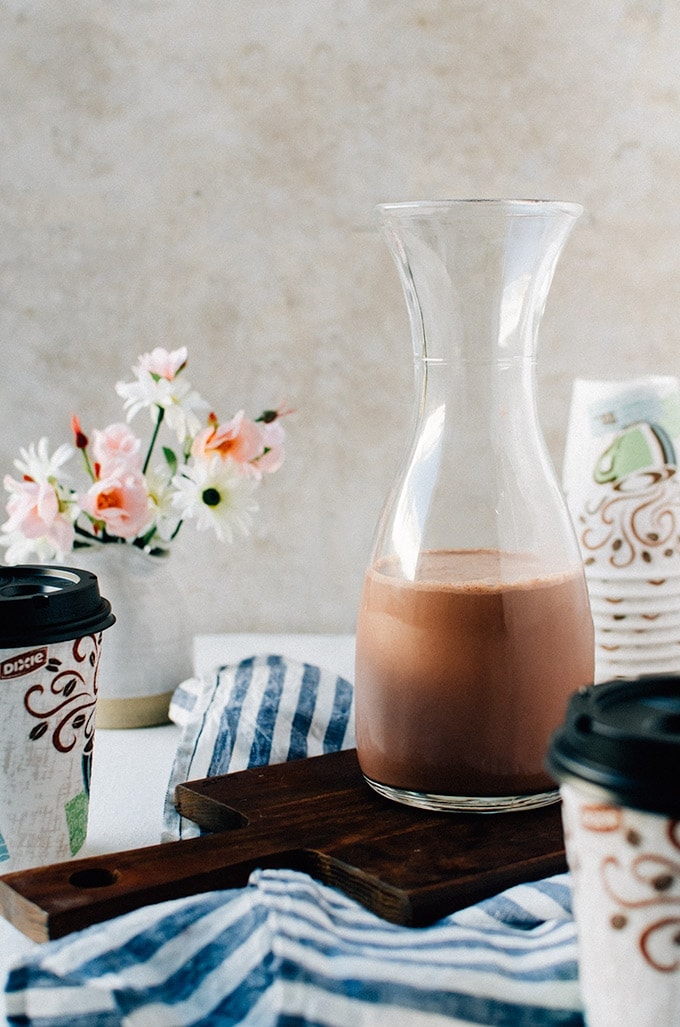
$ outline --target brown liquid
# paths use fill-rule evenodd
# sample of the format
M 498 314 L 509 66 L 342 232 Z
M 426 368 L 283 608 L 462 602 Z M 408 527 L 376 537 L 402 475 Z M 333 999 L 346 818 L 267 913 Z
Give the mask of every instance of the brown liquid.
M 385 561 L 367 571 L 357 626 L 356 692 L 357 751 L 364 775 L 394 788 L 456 796 L 500 796 L 545 791 L 557 787 L 542 767 L 550 734 L 562 722 L 570 694 L 593 680 L 594 639 L 585 583 L 580 573 L 538 577 L 524 557 L 484 550 L 474 551 L 434 551 L 422 555 L 415 583 L 390 576 L 390 563 Z

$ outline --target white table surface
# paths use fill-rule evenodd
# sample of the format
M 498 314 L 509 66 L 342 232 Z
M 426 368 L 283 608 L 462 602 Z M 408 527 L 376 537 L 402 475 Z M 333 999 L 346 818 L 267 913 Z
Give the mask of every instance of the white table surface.
M 155 844 L 160 841 L 163 805 L 173 759 L 180 733 L 178 726 L 169 724 L 151 728 L 124 730 L 100 730 L 96 733 L 91 786 L 88 838 L 76 858 Z M 354 637 L 350 635 L 282 634 L 222 634 L 197 636 L 195 640 L 194 668 L 196 675 L 209 675 L 218 667 L 257 654 L 276 654 L 313 663 L 336 672 L 352 682 L 354 677 Z M 13 961 L 37 946 L 0 917 L 0 984 L 3 994 L 7 971 Z M 0 997 L 0 1015 L 5 1023 L 4 998 Z

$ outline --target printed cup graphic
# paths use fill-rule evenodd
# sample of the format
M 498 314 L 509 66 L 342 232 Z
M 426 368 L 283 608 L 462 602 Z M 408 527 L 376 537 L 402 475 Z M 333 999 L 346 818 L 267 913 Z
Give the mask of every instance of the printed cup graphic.
M 25 566 L 0 569 L 0 874 L 70 858 L 78 852 L 86 839 L 97 692 L 97 673 L 103 630 L 114 622 L 109 602 L 100 596 L 96 577 L 88 572 L 62 568 Z
M 644 581 L 671 576 L 679 577 L 674 587 L 680 591 L 680 485 L 677 474 L 677 455 L 680 444 L 680 381 L 672 376 L 649 376 L 635 380 L 605 381 L 579 379 L 574 381 L 563 467 L 563 484 L 569 510 L 572 516 L 588 577 L 608 579 L 626 577 Z
M 574 913 L 578 929 L 580 985 L 589 1027 L 620 1027 L 621 1023 L 644 1027 L 680 1023 L 680 821 L 668 817 L 643 812 L 604 802 L 575 786 L 564 784 L 561 790 L 568 861 L 572 872 Z
M 588 1027 L 649 1027 L 680 1023 L 680 796 L 678 786 L 680 767 L 680 677 L 659 675 L 627 681 L 611 681 L 588 688 L 572 697 L 564 724 L 552 738 L 547 760 L 548 768 L 560 785 L 566 850 L 573 888 L 573 906 L 578 939 L 580 985 Z

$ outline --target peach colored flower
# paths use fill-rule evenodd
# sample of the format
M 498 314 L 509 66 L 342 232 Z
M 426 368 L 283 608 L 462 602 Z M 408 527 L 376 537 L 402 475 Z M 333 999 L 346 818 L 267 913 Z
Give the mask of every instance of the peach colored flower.
M 36 541 L 43 540 L 54 548 L 55 556 L 61 557 L 71 549 L 74 536 L 73 525 L 67 514 L 62 511 L 58 494 L 54 486 L 47 481 L 39 482 L 26 479 L 20 482 L 6 475 L 3 482 L 5 489 L 11 494 L 6 507 L 9 519 L 2 525 L 2 530 L 11 537 L 18 532 L 26 538 Z
M 103 523 L 108 533 L 130 540 L 136 538 L 148 524 L 152 515 L 145 480 L 141 474 L 121 468 L 107 477 L 93 483 L 88 492 L 79 497 L 79 504 L 82 510 L 96 522 Z
M 170 352 L 158 346 L 154 350 L 139 357 L 138 366 L 140 370 L 167 380 L 171 382 L 187 363 L 188 353 L 186 346 Z
M 245 413 L 242 409 L 229 421 L 223 425 L 211 424 L 196 435 L 190 452 L 194 458 L 207 460 L 214 456 L 220 456 L 223 460 L 230 458 L 240 464 L 249 464 L 264 453 L 264 431 L 262 426 L 245 417 Z
M 106 478 L 112 470 L 124 468 L 132 472 L 141 472 L 142 466 L 141 440 L 133 434 L 125 423 L 115 423 L 108 426 L 102 431 L 95 429 L 92 434 L 92 454 L 99 467 L 99 478 Z

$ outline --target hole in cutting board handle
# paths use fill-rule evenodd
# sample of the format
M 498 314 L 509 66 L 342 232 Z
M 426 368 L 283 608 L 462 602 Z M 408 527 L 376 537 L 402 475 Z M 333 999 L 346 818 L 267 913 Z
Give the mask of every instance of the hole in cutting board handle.
M 69 879 L 69 883 L 76 888 L 87 889 L 109 887 L 117 882 L 119 875 L 116 871 L 112 871 L 105 868 L 93 867 L 95 868 L 87 868 L 74 872 Z

